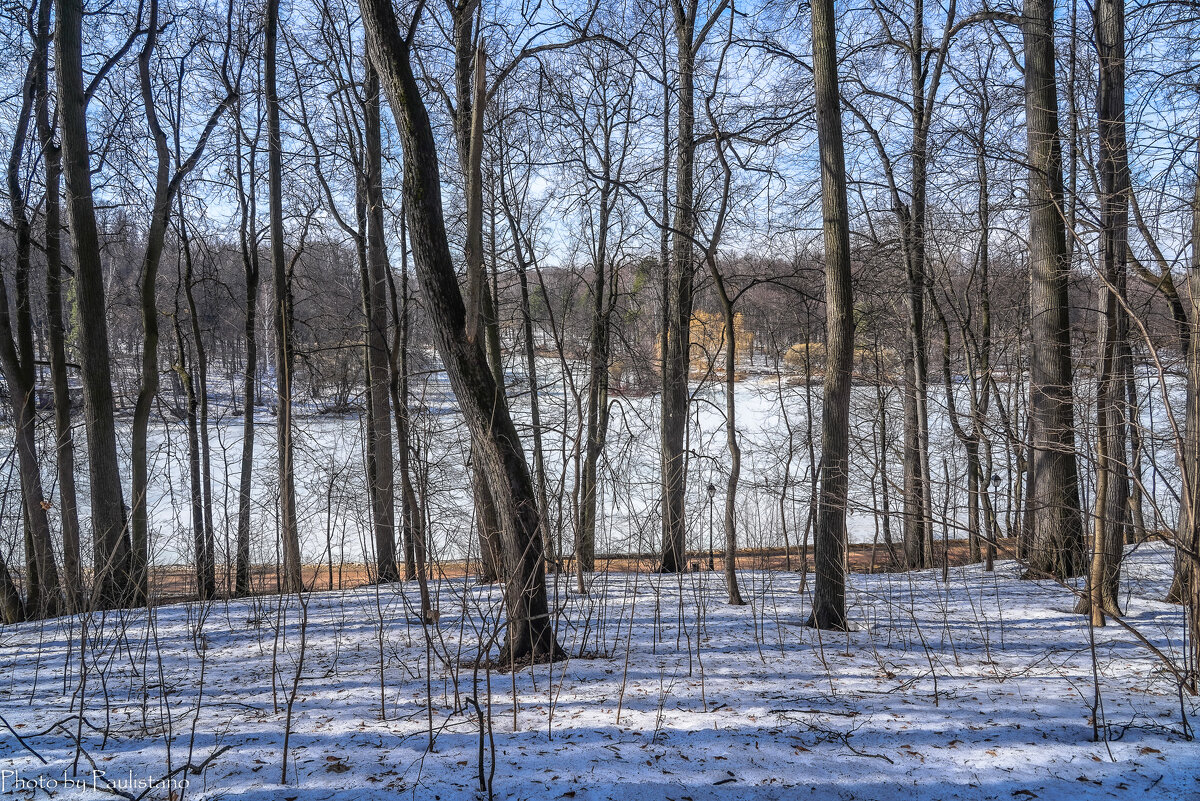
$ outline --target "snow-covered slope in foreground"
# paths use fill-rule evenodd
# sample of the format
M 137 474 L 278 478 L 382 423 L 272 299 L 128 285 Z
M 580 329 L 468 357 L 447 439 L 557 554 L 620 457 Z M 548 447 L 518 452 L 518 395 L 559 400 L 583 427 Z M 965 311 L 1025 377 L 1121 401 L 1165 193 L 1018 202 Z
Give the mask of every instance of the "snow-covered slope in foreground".
M 1071 614 L 1072 597 L 1053 583 L 1020 581 L 1016 565 L 1003 561 L 993 576 L 975 567 L 951 571 L 948 587 L 937 572 L 851 577 L 852 634 L 821 634 L 802 626 L 808 605 L 799 574 L 742 574 L 746 607 L 727 607 L 719 574 L 598 576 L 586 596 L 566 595 L 567 579 L 557 584 L 560 640 L 578 659 L 507 675 L 482 671 L 469 667 L 500 613 L 498 590 L 450 581 L 436 587 L 441 616 L 430 650 L 412 612 L 416 587 L 387 587 L 309 597 L 303 662 L 292 708 L 287 785 L 280 785 L 285 721 L 301 649 L 300 604 L 292 597 L 281 611 L 275 599 L 170 607 L 93 619 L 87 626 L 86 679 L 80 685 L 78 619 L 0 629 L 0 711 L 47 764 L 43 765 L 5 729 L 0 737 L 1 795 L 31 796 L 39 781 L 60 798 L 101 797 L 102 792 L 63 786 L 76 764 L 80 783 L 91 783 L 94 763 L 119 789 L 137 797 L 147 781 L 171 777 L 147 797 L 259 799 L 474 798 L 479 782 L 480 724 L 473 698 L 492 719 L 483 741 L 483 772 L 498 798 L 996 799 L 1200 798 L 1200 745 L 1182 737 L 1181 709 L 1194 721 L 1198 699 L 1180 695 L 1175 675 L 1129 632 L 1115 625 L 1096 630 L 1094 665 L 1085 617 Z M 1126 620 L 1176 664 L 1182 663 L 1183 610 L 1163 604 L 1171 553 L 1163 546 L 1141 546 L 1125 563 Z M 1096 676 L 1110 743 L 1092 742 Z M 180 769 L 226 747 L 198 774 Z M 84 699 L 85 724 L 74 715 Z

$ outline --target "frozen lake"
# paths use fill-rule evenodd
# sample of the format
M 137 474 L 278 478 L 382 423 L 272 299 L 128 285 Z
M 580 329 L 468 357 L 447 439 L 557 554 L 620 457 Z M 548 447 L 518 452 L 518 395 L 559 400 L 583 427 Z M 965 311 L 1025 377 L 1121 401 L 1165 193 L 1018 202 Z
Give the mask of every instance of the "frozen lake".
M 736 386 L 737 422 L 743 456 L 739 503 L 739 542 L 742 547 L 783 546 L 785 529 L 792 548 L 806 535 L 812 484 L 808 418 L 812 408 L 815 453 L 819 448 L 820 387 L 753 373 Z M 303 557 L 306 562 L 360 562 L 371 555 L 364 475 L 363 418 L 360 414 L 323 415 L 303 408 L 296 422 L 296 484 Z M 658 397 L 614 396 L 603 464 L 597 550 L 601 553 L 651 552 L 659 548 Z M 432 556 L 449 560 L 474 555 L 465 429 L 443 374 L 429 372 L 413 383 L 413 431 L 421 468 L 415 477 L 427 503 Z M 851 504 L 848 526 L 851 542 L 870 543 L 883 534 L 880 452 L 886 447 L 892 536 L 899 539 L 902 419 L 899 388 L 859 384 L 854 393 Z M 189 563 L 192 553 L 186 428 L 180 420 L 158 418 L 151 429 L 150 502 L 153 560 L 158 564 Z M 693 385 L 693 412 L 688 435 L 689 548 L 706 549 L 712 512 L 718 543 L 727 470 L 723 386 L 710 382 Z M 573 536 L 573 491 L 577 478 L 576 442 L 583 436 L 575 394 L 563 390 L 556 361 L 543 359 L 540 398 L 552 525 L 569 553 Z M 966 460 L 946 413 L 944 386 L 931 386 L 931 466 L 937 538 L 947 520 L 949 537 L 965 536 Z M 219 563 L 233 557 L 243 420 L 229 406 L 214 401 L 210 428 L 213 510 Z M 1148 522 L 1160 527 L 1174 523 L 1177 486 L 1172 430 L 1155 383 L 1148 375 L 1143 382 L 1144 487 L 1158 502 L 1147 506 Z M 257 412 L 252 492 L 253 554 L 256 564 L 278 561 L 274 417 L 262 407 Z M 1009 489 L 1014 467 L 1001 427 L 987 433 L 1002 483 L 992 496 L 1001 519 L 1011 520 Z M 509 391 L 527 455 L 532 455 L 528 386 L 523 376 L 510 376 Z M 0 478 L 6 510 L 17 504 L 14 461 L 9 459 Z M 5 513 L 1 537 L 10 552 L 18 541 L 18 516 Z M 1081 443 L 1090 430 L 1091 408 L 1083 398 L 1077 410 Z M 87 488 L 81 420 L 77 420 L 81 499 Z M 126 419 L 119 422 L 120 447 L 128 451 L 131 430 Z M 1090 463 L 1081 461 L 1086 509 L 1091 481 Z M 1182 390 L 1172 383 L 1171 400 L 1182 420 Z M 47 458 L 46 487 L 55 496 L 52 465 Z M 712 510 L 705 489 L 710 482 L 718 488 Z M 965 412 L 965 390 L 955 386 L 961 412 Z M 44 441 L 51 427 L 47 418 L 38 433 Z M 11 428 L 0 433 L 11 444 Z M 129 474 L 124 470 L 127 504 Z

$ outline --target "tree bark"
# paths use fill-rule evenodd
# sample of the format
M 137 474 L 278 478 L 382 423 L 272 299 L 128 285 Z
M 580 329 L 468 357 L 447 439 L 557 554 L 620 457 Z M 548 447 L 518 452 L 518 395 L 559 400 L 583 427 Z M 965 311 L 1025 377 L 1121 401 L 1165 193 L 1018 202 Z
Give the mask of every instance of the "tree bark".
M 1024 513 L 1024 523 L 1030 578 L 1050 575 L 1061 579 L 1079 575 L 1085 563 L 1074 434 L 1071 339 L 1068 295 L 1069 261 L 1063 221 L 1063 177 L 1057 106 L 1055 49 L 1053 38 L 1054 0 L 1024 0 L 1023 27 L 1025 51 L 1025 83 L 1029 176 L 1031 290 L 1030 295 L 1030 395 L 1028 415 L 1030 454 Z
M 115 608 L 133 601 L 131 549 L 117 455 L 104 280 L 92 191 L 82 59 L 82 0 L 56 0 L 55 52 L 63 168 L 72 246 L 77 261 L 76 276 L 79 323 L 79 349 L 83 377 L 89 461 L 91 520 L 94 545 L 93 600 L 96 608 Z
M 744 605 L 738 583 L 736 568 L 737 544 L 736 517 L 736 504 L 741 466 L 741 451 L 738 439 L 735 396 L 737 356 L 736 318 L 732 299 L 716 267 L 715 258 L 710 254 L 709 261 L 722 311 L 724 347 L 724 379 L 726 430 L 726 442 L 730 460 L 724 504 L 724 532 L 725 536 L 724 573 L 729 605 Z
M 1129 468 L 1126 460 L 1128 416 L 1126 387 L 1131 372 L 1125 294 L 1127 277 L 1129 173 L 1125 129 L 1124 31 L 1125 25 L 1124 0 L 1098 0 L 1094 7 L 1094 27 L 1099 63 L 1099 83 L 1097 91 L 1101 225 L 1100 274 L 1104 277 L 1099 299 L 1103 314 L 1101 321 L 1101 347 L 1097 393 L 1097 480 L 1091 556 L 1086 595 L 1080 599 L 1076 612 L 1091 615 L 1092 625 L 1105 625 L 1105 614 L 1121 614 L 1118 603 L 1120 566 L 1129 524 Z
M 454 71 L 456 104 L 452 114 L 458 160 L 463 177 L 463 186 L 466 203 L 466 235 L 465 242 L 467 337 L 484 345 L 494 379 L 503 389 L 503 369 L 501 361 L 498 325 L 488 284 L 483 252 L 483 188 L 482 165 L 484 122 L 486 106 L 486 51 L 482 43 L 476 44 L 474 23 L 480 0 L 453 0 L 450 6 L 453 20 Z M 471 453 L 472 486 L 476 516 L 475 521 L 481 560 L 480 580 L 489 583 L 500 580 L 502 567 L 500 521 L 487 482 L 476 463 L 476 455 Z
M 412 479 L 411 417 L 409 407 L 408 346 L 410 327 L 408 277 L 408 243 L 405 215 L 402 211 L 400 218 L 401 278 L 398 304 L 395 283 L 389 270 L 389 289 L 393 317 L 397 324 L 391 354 L 392 386 L 392 402 L 396 428 L 397 451 L 400 467 L 404 564 L 405 581 L 417 579 L 420 594 L 422 619 L 430 623 L 436 619 L 427 586 L 427 543 L 425 519 Z
M 836 23 L 833 0 L 816 0 L 812 4 L 812 43 L 817 125 L 821 170 L 826 276 L 826 362 L 822 415 L 822 444 L 817 519 L 814 530 L 815 550 L 815 584 L 812 612 L 806 624 L 816 628 L 838 630 L 846 629 L 845 591 L 846 516 L 849 456 L 849 416 L 854 330 L 849 241 L 849 218 L 836 54 Z
M 29 617 L 43 618 L 57 614 L 61 604 L 61 596 L 50 528 L 35 444 L 35 375 L 32 313 L 29 283 L 32 244 L 31 225 L 21 180 L 21 167 L 33 115 L 39 58 L 35 52 L 29 61 L 21 91 L 21 104 L 16 121 L 6 174 L 15 241 L 15 324 L 11 317 L 7 281 L 0 275 L 0 367 L 6 380 L 12 411 L 26 535 L 27 592 L 25 612 Z
M 67 375 L 66 334 L 63 312 L 60 194 L 61 180 L 60 149 L 54 138 L 54 127 L 50 117 L 49 53 L 52 1 L 44 0 L 38 7 L 37 74 L 37 127 L 41 146 L 45 186 L 44 213 L 45 233 L 47 335 L 54 407 L 56 467 L 63 546 L 64 594 L 68 611 L 73 612 L 79 608 L 83 586 L 80 547 L 80 530 L 75 474 L 74 440 L 71 428 L 71 400 Z
M 1187 433 L 1183 459 L 1186 491 L 1183 496 L 1188 506 L 1187 515 L 1181 515 L 1181 524 L 1186 526 L 1177 535 L 1181 543 L 1186 543 L 1190 553 L 1181 555 L 1177 548 L 1177 565 L 1181 562 L 1187 566 L 1183 574 L 1183 584 L 1190 584 L 1187 594 L 1189 606 L 1189 640 L 1192 650 L 1192 676 L 1200 674 L 1200 179 L 1198 179 L 1193 207 L 1192 242 L 1193 253 L 1189 273 L 1191 336 L 1188 352 L 1186 429 Z
M 1198 551 L 1195 538 L 1200 507 L 1200 176 L 1195 183 L 1192 207 L 1192 253 L 1188 273 L 1190 312 L 1189 339 L 1185 348 L 1187 381 L 1184 444 L 1182 450 L 1183 488 L 1176 539 L 1173 580 L 1166 599 L 1169 603 L 1192 603 L 1191 585 L 1200 585 L 1200 581 L 1193 581 Z M 1197 164 L 1200 165 L 1200 147 L 1197 151 Z M 1193 611 L 1193 618 L 1200 613 Z
M 677 572 L 685 570 L 686 527 L 686 467 L 684 441 L 689 414 L 690 326 L 693 308 L 695 211 L 694 206 L 695 116 L 694 77 L 697 42 L 695 35 L 697 3 L 673 0 L 672 5 L 677 52 L 677 98 L 675 195 L 669 270 L 669 313 L 666 319 L 665 348 L 662 354 L 663 387 L 661 433 L 661 505 L 663 541 L 660 571 Z
M 290 281 L 285 263 L 282 196 L 282 145 L 277 77 L 277 47 L 280 0 L 267 0 L 264 45 L 264 73 L 267 107 L 269 220 L 274 301 L 273 320 L 276 356 L 277 430 L 277 457 L 279 492 L 279 523 L 283 554 L 283 570 L 282 589 L 286 594 L 302 591 L 301 559 L 296 513 L 292 426 L 292 305 Z
M 530 408 L 533 443 L 533 462 L 534 480 L 538 503 L 544 549 L 552 571 L 557 572 L 563 568 L 562 554 L 557 552 L 550 526 L 549 509 L 539 382 L 536 357 L 536 348 L 528 282 L 528 270 L 533 259 L 532 244 L 526 241 L 519 224 L 519 210 L 510 203 L 503 172 L 499 180 L 502 202 L 509 225 L 513 242 L 514 256 L 520 289 L 524 347 L 527 373 L 530 386 Z
M 383 582 L 397 581 L 400 577 L 396 557 L 395 532 L 395 498 L 390 399 L 389 352 L 387 337 L 388 320 L 386 298 L 389 267 L 385 232 L 380 119 L 380 91 L 378 75 L 367 58 L 365 85 L 366 105 L 364 117 L 366 177 L 368 281 L 363 290 L 367 329 L 366 343 L 371 411 L 370 422 L 374 447 L 374 467 L 372 500 L 378 581 Z
M 247 170 L 249 189 L 243 184 L 241 149 L 244 134 L 239 107 L 235 136 L 235 164 L 240 218 L 239 239 L 245 282 L 244 310 L 245 366 L 243 377 L 243 413 L 238 495 L 238 513 L 234 594 L 241 598 L 251 593 L 251 553 L 250 530 L 253 464 L 255 445 L 255 415 L 258 350 L 257 341 L 257 309 L 260 275 L 257 220 L 256 185 L 257 135 L 251 141 Z

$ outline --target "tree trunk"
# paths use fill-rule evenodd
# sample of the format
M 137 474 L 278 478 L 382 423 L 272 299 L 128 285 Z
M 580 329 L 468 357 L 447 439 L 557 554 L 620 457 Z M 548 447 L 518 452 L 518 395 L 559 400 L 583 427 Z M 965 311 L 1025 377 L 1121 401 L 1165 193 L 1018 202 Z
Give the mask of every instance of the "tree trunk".
M 139 602 L 144 602 L 148 595 L 147 576 L 149 555 L 148 504 L 148 429 L 153 403 L 159 387 L 157 355 L 159 340 L 156 280 L 172 205 L 170 171 L 170 157 L 166 135 L 158 121 L 150 69 L 158 31 L 158 1 L 150 0 L 147 38 L 138 60 L 141 96 L 146 123 L 153 142 L 156 160 L 154 196 L 146 247 L 141 266 L 139 281 L 140 307 L 143 334 L 140 385 L 136 400 L 132 426 L 131 479 L 131 521 L 133 589 Z
M 390 400 L 389 351 L 387 340 L 387 311 L 386 298 L 389 267 L 385 233 L 380 120 L 380 95 L 378 75 L 368 60 L 366 68 L 365 149 L 366 162 L 367 248 L 368 282 L 363 288 L 367 328 L 366 342 L 374 465 L 372 500 L 378 581 L 391 582 L 399 579 L 395 541 L 395 499 Z
M 62 161 L 73 251 L 77 260 L 76 277 L 79 325 L 79 347 L 84 389 L 94 555 L 94 607 L 115 608 L 131 601 L 131 552 L 117 455 L 104 282 L 92 191 L 82 59 L 82 0 L 56 0 L 57 20 L 55 39 L 56 74 L 58 79 L 58 107 L 61 124 Z
M 1188 272 L 1190 309 L 1190 339 L 1186 348 L 1187 405 L 1185 412 L 1185 435 L 1182 450 L 1183 490 L 1181 498 L 1174 564 L 1174 577 L 1166 599 L 1170 603 L 1193 603 L 1189 585 L 1200 585 L 1200 581 L 1192 580 L 1199 550 L 1195 538 L 1200 507 L 1200 176 L 1194 187 L 1192 209 L 1192 254 Z M 1200 164 L 1200 148 L 1197 148 L 1197 163 Z M 1193 620 L 1200 614 L 1193 609 Z
M 1126 459 L 1127 425 L 1126 387 L 1129 375 L 1128 321 L 1124 305 L 1127 273 L 1129 172 L 1126 147 L 1124 93 L 1124 0 L 1098 0 L 1094 8 L 1094 26 L 1099 62 L 1099 84 L 1097 92 L 1097 110 L 1100 153 L 1101 253 L 1100 270 L 1104 283 L 1101 289 L 1101 347 L 1097 394 L 1097 480 L 1091 561 L 1087 584 L 1088 594 L 1080 599 L 1076 612 L 1090 614 L 1092 625 L 1104 625 L 1106 614 L 1121 614 L 1118 604 L 1120 564 L 1129 523 L 1129 471 Z
M 456 106 L 452 115 L 459 166 L 463 174 L 466 203 L 466 235 L 464 249 L 466 280 L 467 336 L 472 340 L 478 340 L 485 348 L 494 381 L 503 389 L 503 371 L 500 352 L 498 327 L 484 264 L 483 239 L 483 189 L 482 166 L 484 119 L 486 107 L 486 52 L 482 44 L 477 47 L 474 40 L 474 23 L 480 0 L 455 0 L 451 6 L 454 30 Z M 489 583 L 500 580 L 502 567 L 502 546 L 496 502 L 491 498 L 487 480 L 480 472 L 476 455 L 471 453 L 472 484 L 481 563 L 480 580 Z
M 368 46 L 397 121 L 405 156 L 405 205 L 417 272 L 433 324 L 438 348 L 468 427 L 502 525 L 507 629 L 501 657 L 514 663 L 518 660 L 545 661 L 561 655 L 548 606 L 538 510 L 528 466 L 501 386 L 496 383 L 479 340 L 469 340 L 467 313 L 455 275 L 444 226 L 436 143 L 410 60 L 410 41 L 404 40 L 389 0 L 360 0 Z
M 203 492 L 202 488 L 198 420 L 198 403 L 191 371 L 188 366 L 188 358 L 181 320 L 177 289 L 174 319 L 176 358 L 173 367 L 183 387 L 186 402 L 185 423 L 187 432 L 189 479 L 189 502 L 193 539 L 197 597 L 202 601 L 210 600 L 215 592 L 211 555 L 203 511 Z M 186 272 L 179 275 L 180 288 L 190 279 Z
M 55 450 L 63 546 L 64 592 L 68 611 L 76 611 L 80 604 L 82 588 L 79 515 L 75 478 L 74 440 L 71 428 L 71 401 L 67 374 L 66 335 L 63 312 L 60 196 L 61 174 L 59 145 L 54 141 L 54 127 L 51 121 L 48 53 L 51 36 L 50 24 L 52 3 L 46 0 L 38 8 L 37 79 L 37 124 L 42 153 L 45 182 L 44 200 L 47 326 L 55 421 Z
M 411 420 L 409 408 L 408 347 L 410 327 L 407 254 L 408 250 L 405 214 L 401 213 L 400 223 L 401 273 L 400 299 L 398 304 L 395 283 L 389 270 L 389 287 L 393 317 L 397 324 L 391 352 L 392 390 L 392 403 L 396 426 L 397 452 L 400 464 L 404 565 L 404 577 L 406 581 L 416 578 L 420 594 L 422 619 L 432 623 L 437 617 L 432 607 L 427 584 L 427 543 L 425 520 L 412 479 Z
M 1183 574 L 1183 584 L 1191 584 L 1187 595 L 1189 606 L 1189 640 L 1192 650 L 1192 676 L 1200 675 L 1200 181 L 1198 179 L 1193 207 L 1192 244 L 1193 250 L 1189 274 L 1191 337 L 1188 351 L 1186 428 L 1187 432 L 1183 461 L 1186 491 L 1182 494 L 1188 506 L 1187 515 L 1180 515 L 1186 526 L 1177 535 L 1180 542 L 1186 543 L 1190 553 L 1181 556 L 1177 548 L 1177 565 L 1181 562 L 1187 566 Z
M 509 202 L 503 174 L 499 182 L 504 210 L 510 226 L 521 298 L 521 309 L 526 366 L 530 388 L 530 408 L 533 443 L 533 464 L 535 488 L 537 494 L 544 549 L 552 571 L 557 572 L 563 569 L 563 557 L 554 546 L 554 539 L 551 534 L 541 412 L 540 389 L 536 358 L 536 349 L 528 283 L 528 268 L 533 258 L 532 243 L 527 243 L 531 250 L 527 256 L 525 238 L 520 229 L 517 211 Z
M 197 554 L 198 595 L 202 601 L 212 599 L 216 593 L 215 570 L 215 539 L 211 507 L 211 478 L 207 423 L 208 411 L 206 358 L 193 290 L 194 274 L 186 223 L 181 203 L 179 210 L 180 226 L 180 246 L 183 255 L 184 269 L 181 284 L 187 305 L 194 350 L 193 369 L 187 370 L 186 354 L 182 331 L 179 327 L 179 315 L 176 311 L 177 339 L 181 373 L 187 391 L 189 440 L 189 462 L 193 475 L 192 486 L 194 511 L 193 522 L 198 523 Z
M 245 279 L 245 296 L 244 307 L 245 367 L 243 377 L 243 422 L 239 474 L 235 593 L 239 598 L 251 593 L 251 557 L 250 526 L 255 435 L 255 419 L 257 364 L 257 308 L 260 274 L 258 242 L 256 190 L 256 166 L 257 138 L 252 140 L 247 167 L 249 190 L 243 185 L 241 151 L 243 134 L 240 108 L 238 109 L 235 158 L 240 218 L 239 239 Z
M 292 428 L 292 350 L 291 342 L 292 308 L 290 281 L 284 257 L 282 190 L 282 146 L 276 64 L 280 0 L 267 0 L 264 45 L 264 75 L 267 102 L 269 219 L 274 300 L 273 317 L 276 355 L 277 433 L 277 451 L 280 534 L 283 552 L 283 593 L 294 593 L 302 590 L 301 559 L 296 513 Z
M 735 391 L 736 385 L 736 358 L 737 352 L 736 319 L 732 300 L 716 267 L 714 259 L 710 255 L 710 264 L 722 310 L 724 346 L 726 441 L 730 462 L 726 488 L 724 508 L 724 532 L 725 536 L 724 573 L 729 605 L 745 605 L 739 590 L 736 568 L 737 544 L 736 521 L 736 504 L 741 465 L 741 453 L 737 431 Z
M 1030 578 L 1049 575 L 1062 579 L 1080 574 L 1084 564 L 1083 537 L 1074 436 L 1071 338 L 1068 294 L 1069 262 L 1063 220 L 1063 182 L 1057 106 L 1055 49 L 1053 38 L 1054 0 L 1024 0 L 1025 83 L 1029 173 L 1031 291 L 1030 296 L 1030 393 L 1028 419 L 1030 454 L 1024 513 Z
M 592 286 L 592 314 L 589 353 L 589 376 L 584 461 L 581 479 L 580 513 L 576 536 L 576 558 L 581 572 L 592 572 L 595 566 L 595 544 L 598 497 L 598 469 L 607 434 L 610 345 L 610 317 L 612 302 L 608 288 L 611 279 L 607 271 L 609 222 L 611 210 L 610 168 L 611 164 L 611 128 L 604 125 L 601 168 L 604 172 L 600 189 Z
M 849 219 L 836 54 L 836 22 L 833 0 L 816 0 L 812 4 L 812 42 L 817 125 L 821 167 L 826 277 L 827 342 L 822 417 L 822 449 L 817 519 L 815 527 L 815 589 L 809 627 L 842 630 L 846 629 L 845 599 L 846 512 L 848 488 L 849 442 L 849 418 L 854 328 L 849 245 Z
M 10 573 L 2 555 L 0 555 L 0 618 L 4 623 L 9 625 L 19 623 L 25 620 L 24 610 L 19 593 L 13 581 Z
M 6 175 L 15 239 L 15 262 L 14 279 L 16 321 L 12 322 L 6 280 L 0 275 L 0 367 L 5 378 L 13 414 L 14 437 L 18 460 L 26 536 L 27 592 L 25 611 L 29 617 L 43 618 L 56 615 L 62 602 L 46 503 L 44 498 L 35 440 L 35 372 L 32 315 L 29 281 L 32 248 L 31 227 L 21 182 L 21 167 L 34 107 L 38 58 L 35 53 L 31 58 L 22 88 L 22 102 L 16 122 Z
M 665 350 L 662 355 L 663 387 L 661 432 L 662 438 L 662 475 L 661 510 L 663 521 L 662 572 L 677 572 L 685 569 L 686 528 L 686 468 L 684 441 L 689 413 L 690 324 L 692 315 L 695 266 L 693 235 L 695 231 L 694 165 L 695 155 L 694 121 L 695 21 L 695 5 L 674 4 L 677 57 L 677 99 L 675 199 L 671 246 L 669 311 L 666 322 Z

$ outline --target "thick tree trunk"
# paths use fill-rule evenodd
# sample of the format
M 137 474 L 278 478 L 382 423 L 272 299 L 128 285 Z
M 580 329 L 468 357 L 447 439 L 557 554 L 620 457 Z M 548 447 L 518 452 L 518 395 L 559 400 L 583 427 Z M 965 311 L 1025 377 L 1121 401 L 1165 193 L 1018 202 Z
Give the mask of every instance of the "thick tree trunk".
M 283 552 L 283 570 L 282 589 L 286 594 L 302 591 L 301 559 L 296 513 L 292 426 L 292 307 L 290 281 L 287 271 L 284 250 L 282 179 L 282 145 L 277 77 L 277 47 L 279 16 L 279 0 L 267 0 L 264 46 L 264 75 L 267 103 L 269 220 L 274 307 L 273 314 L 276 357 L 277 431 L 277 457 L 279 492 L 279 531 Z
M 56 0 L 57 20 L 55 40 L 56 73 L 58 81 L 58 107 L 61 124 L 62 161 L 73 251 L 77 262 L 76 275 L 79 327 L 79 350 L 83 377 L 88 446 L 92 529 L 94 545 L 94 607 L 111 608 L 131 602 L 131 556 L 116 443 L 104 283 L 92 191 L 82 59 L 82 0 Z
M 501 656 L 507 660 L 549 661 L 560 655 L 548 606 L 542 544 L 536 498 L 522 448 L 501 387 L 496 383 L 479 340 L 469 340 L 467 312 L 455 275 L 444 226 L 436 143 L 410 60 L 410 42 L 404 40 L 389 0 L 360 0 L 368 46 L 397 121 L 405 156 L 405 203 L 416 268 L 434 327 L 437 345 L 452 386 L 466 420 L 502 525 L 507 633 Z
M 848 491 L 849 444 L 849 416 L 854 329 L 849 244 L 849 219 L 836 54 L 836 21 L 832 0 L 815 0 L 812 5 L 812 41 L 817 127 L 821 167 L 826 277 L 827 342 L 822 417 L 822 450 L 815 541 L 815 584 L 813 608 L 807 625 L 818 628 L 840 630 L 846 628 L 845 597 L 846 512 Z
M 1062 578 L 1079 575 L 1085 565 L 1074 433 L 1071 340 L 1068 291 L 1069 263 L 1063 220 L 1063 179 L 1057 107 L 1055 48 L 1053 38 L 1054 0 L 1024 0 L 1025 83 L 1029 173 L 1031 291 L 1030 296 L 1030 394 L 1028 416 L 1030 454 L 1023 523 L 1027 542 L 1030 577 L 1049 575 Z
M 696 5 L 674 4 L 677 53 L 677 99 L 675 198 L 671 245 L 669 313 L 666 322 L 665 350 L 662 354 L 663 388 L 661 434 L 663 546 L 660 568 L 661 572 L 677 572 L 685 569 L 686 527 L 686 466 L 684 442 L 689 414 L 690 325 L 692 316 L 695 263 L 693 238 L 695 230 L 694 165 L 695 156 L 694 117 L 695 27 Z
M 0 555 L 0 620 L 9 625 L 19 623 L 25 620 L 24 608 L 18 591 L 13 581 L 10 573 L 2 555 Z

